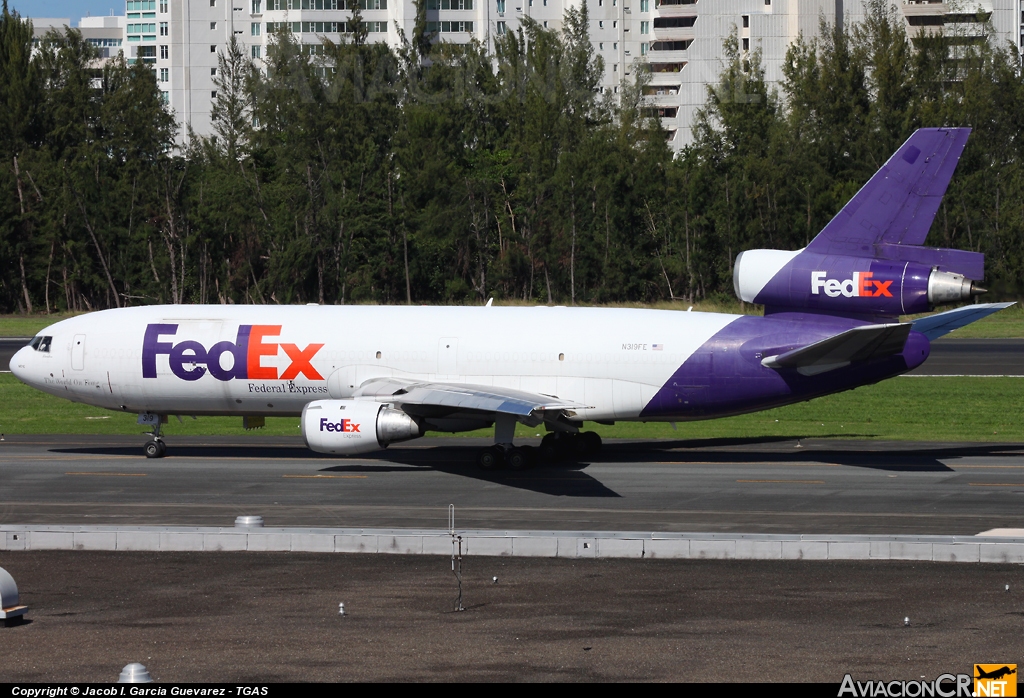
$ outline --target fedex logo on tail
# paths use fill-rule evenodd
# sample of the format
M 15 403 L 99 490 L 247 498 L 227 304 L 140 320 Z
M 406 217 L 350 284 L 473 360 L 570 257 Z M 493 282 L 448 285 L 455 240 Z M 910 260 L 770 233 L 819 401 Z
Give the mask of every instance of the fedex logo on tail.
M 217 380 L 228 381 L 234 379 L 261 380 L 289 380 L 303 375 L 312 380 L 325 380 L 312 365 L 311 361 L 324 344 L 310 344 L 301 349 L 294 344 L 272 342 L 267 339 L 281 334 L 281 325 L 240 325 L 234 342 L 222 340 L 208 348 L 195 340 L 161 341 L 161 337 L 174 337 L 178 328 L 178 324 L 148 324 L 144 337 L 142 357 L 143 378 L 157 378 L 156 362 L 158 356 L 166 354 L 171 372 L 181 380 L 195 381 L 208 373 Z M 265 357 L 276 357 L 282 349 L 290 360 L 289 366 L 279 374 L 277 368 L 261 364 Z
M 814 271 L 811 275 L 811 289 L 813 295 L 818 295 L 823 291 L 828 297 L 837 297 L 841 295 L 845 297 L 893 297 L 890 288 L 892 280 L 884 281 L 873 279 L 873 272 L 853 272 L 853 278 L 840 281 L 836 279 L 826 279 L 827 271 Z

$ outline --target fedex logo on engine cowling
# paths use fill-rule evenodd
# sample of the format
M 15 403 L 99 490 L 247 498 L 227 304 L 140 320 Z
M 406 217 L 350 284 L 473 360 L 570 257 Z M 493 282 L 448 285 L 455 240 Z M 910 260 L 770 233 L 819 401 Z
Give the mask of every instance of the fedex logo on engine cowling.
M 301 374 L 312 380 L 324 380 L 320 373 L 312 366 L 311 361 L 324 344 L 309 344 L 303 350 L 294 344 L 266 341 L 281 334 L 281 325 L 240 325 L 234 342 L 222 340 L 208 348 L 195 340 L 161 341 L 161 337 L 172 337 L 177 333 L 178 324 L 148 324 L 144 337 L 142 357 L 143 378 L 157 378 L 156 362 L 158 356 L 166 354 L 171 372 L 181 380 L 195 381 L 208 373 L 217 380 L 228 381 L 233 379 L 260 380 L 288 380 L 296 378 Z M 291 361 L 288 367 L 279 374 L 277 368 L 261 364 L 265 357 L 273 357 L 279 354 L 282 349 Z
M 338 422 L 333 422 L 326 418 L 321 418 L 319 423 L 320 431 L 354 433 L 360 433 L 360 424 L 353 423 L 350 419 L 343 419 Z
M 819 295 L 822 290 L 828 297 L 837 297 L 841 295 L 845 297 L 893 297 L 890 288 L 892 280 L 885 281 L 875 280 L 872 272 L 853 272 L 853 278 L 841 281 L 836 279 L 826 279 L 827 271 L 816 271 L 811 274 L 812 295 Z

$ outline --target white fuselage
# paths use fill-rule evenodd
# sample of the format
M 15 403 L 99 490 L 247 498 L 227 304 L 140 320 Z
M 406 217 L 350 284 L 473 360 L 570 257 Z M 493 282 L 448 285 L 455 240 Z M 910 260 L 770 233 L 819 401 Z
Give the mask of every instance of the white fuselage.
M 48 353 L 25 347 L 11 360 L 12 369 L 22 381 L 54 395 L 119 411 L 193 415 L 298 415 L 305 404 L 318 398 L 347 398 L 366 380 L 388 377 L 504 387 L 557 397 L 588 405 L 577 417 L 589 420 L 626 420 L 638 418 L 643 408 L 689 356 L 739 315 L 650 310 L 548 307 L 218 306 L 154 306 L 102 311 L 62 321 L 39 333 L 52 338 Z M 250 333 L 247 346 L 241 336 Z

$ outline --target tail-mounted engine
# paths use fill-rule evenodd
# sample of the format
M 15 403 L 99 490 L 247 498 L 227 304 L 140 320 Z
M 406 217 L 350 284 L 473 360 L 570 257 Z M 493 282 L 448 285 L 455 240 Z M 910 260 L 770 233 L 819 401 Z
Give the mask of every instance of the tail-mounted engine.
M 358 454 L 386 448 L 389 444 L 417 438 L 423 435 L 423 429 L 416 419 L 402 411 L 377 402 L 356 400 L 319 400 L 308 403 L 303 410 L 301 418 L 301 430 L 306 443 L 311 450 L 322 453 L 347 454 Z
M 740 300 L 765 305 L 766 312 L 797 311 L 859 316 L 888 317 L 928 312 L 938 305 L 961 302 L 986 291 L 961 274 L 910 261 L 894 261 L 861 257 L 816 254 L 805 251 L 749 250 L 737 256 L 734 268 L 734 288 Z

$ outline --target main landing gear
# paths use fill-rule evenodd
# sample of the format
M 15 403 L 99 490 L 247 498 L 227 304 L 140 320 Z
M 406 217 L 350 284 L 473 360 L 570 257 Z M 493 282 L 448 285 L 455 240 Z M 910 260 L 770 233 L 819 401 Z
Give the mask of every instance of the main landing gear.
M 512 470 L 524 470 L 535 465 L 537 458 L 536 449 L 528 446 L 516 447 L 509 444 L 497 444 L 484 449 L 477 455 L 477 464 L 483 470 L 496 470 L 504 465 Z
M 602 440 L 596 432 L 571 433 L 567 432 L 553 432 L 546 435 L 542 440 L 540 447 L 540 458 L 545 461 L 553 461 L 589 457 L 599 452 L 602 447 Z
M 549 461 L 589 457 L 601 450 L 602 442 L 600 436 L 593 432 L 574 433 L 564 432 L 553 432 L 546 435 L 542 441 L 539 450 L 529 446 L 515 447 L 512 442 L 516 421 L 515 417 L 508 415 L 499 415 L 495 421 L 495 444 L 478 452 L 477 463 L 482 470 L 494 470 L 504 466 L 512 470 L 524 470 L 536 464 L 538 460 Z

